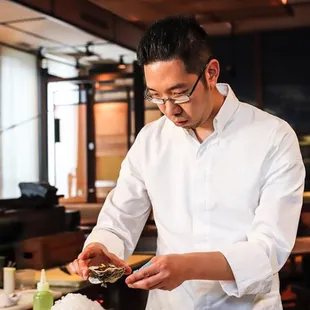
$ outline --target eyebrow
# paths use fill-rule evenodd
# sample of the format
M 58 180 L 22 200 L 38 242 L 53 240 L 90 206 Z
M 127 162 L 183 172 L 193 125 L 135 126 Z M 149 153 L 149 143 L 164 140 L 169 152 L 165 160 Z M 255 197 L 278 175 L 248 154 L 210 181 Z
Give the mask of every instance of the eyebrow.
M 188 87 L 187 84 L 183 83 L 179 83 L 169 88 L 168 91 L 172 91 L 173 90 L 182 88 L 186 88 Z M 156 92 L 156 90 L 148 87 L 147 86 L 147 90 Z

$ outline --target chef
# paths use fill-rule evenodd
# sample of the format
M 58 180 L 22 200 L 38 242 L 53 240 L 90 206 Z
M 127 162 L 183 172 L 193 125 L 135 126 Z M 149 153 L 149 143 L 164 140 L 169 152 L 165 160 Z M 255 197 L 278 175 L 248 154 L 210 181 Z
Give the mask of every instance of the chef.
M 154 23 L 143 36 L 138 47 L 138 61 L 144 70 L 146 85 L 146 99 L 158 107 L 164 116 L 147 125 L 141 130 L 123 162 L 116 187 L 109 194 L 100 213 L 97 224 L 87 239 L 83 251 L 71 265 L 72 270 L 87 279 L 88 275 L 88 266 L 108 261 L 126 267 L 128 287 L 149 290 L 147 310 L 262 309 L 282 309 L 278 273 L 289 256 L 294 244 L 302 205 L 305 171 L 296 135 L 287 122 L 239 100 L 229 85 L 218 83 L 220 72 L 220 62 L 213 57 L 208 35 L 193 18 L 176 16 L 165 18 Z M 157 252 L 150 265 L 133 274 L 125 261 L 133 252 L 152 209 L 158 232 Z

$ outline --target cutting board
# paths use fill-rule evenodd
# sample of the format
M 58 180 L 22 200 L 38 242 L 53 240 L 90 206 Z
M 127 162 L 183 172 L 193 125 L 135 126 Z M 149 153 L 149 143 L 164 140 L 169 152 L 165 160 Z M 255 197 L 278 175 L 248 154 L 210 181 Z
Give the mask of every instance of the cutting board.
M 21 298 L 16 306 L 3 308 L 0 308 L 0 310 L 27 310 L 32 309 L 33 301 L 33 297 L 36 292 L 36 290 L 24 290 L 26 291 L 21 291 Z M 51 291 L 53 293 L 54 299 L 54 300 L 60 298 L 62 294 L 61 292 Z

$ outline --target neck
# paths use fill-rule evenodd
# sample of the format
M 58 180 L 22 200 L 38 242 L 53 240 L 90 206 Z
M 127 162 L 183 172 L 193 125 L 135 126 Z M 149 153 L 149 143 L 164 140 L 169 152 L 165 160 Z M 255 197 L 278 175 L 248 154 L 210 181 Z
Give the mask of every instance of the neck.
M 217 89 L 215 89 L 213 94 L 211 99 L 210 97 L 210 101 L 213 102 L 213 109 L 208 119 L 195 129 L 194 131 L 197 137 L 197 138 L 201 143 L 209 136 L 214 132 L 214 127 L 213 123 L 214 119 L 218 113 L 224 102 L 225 98 Z

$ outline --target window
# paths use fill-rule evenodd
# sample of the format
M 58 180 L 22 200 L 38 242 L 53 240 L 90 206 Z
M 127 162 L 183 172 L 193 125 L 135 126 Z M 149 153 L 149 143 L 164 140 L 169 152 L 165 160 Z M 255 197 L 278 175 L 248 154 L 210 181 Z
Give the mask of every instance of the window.
M 310 65 L 309 57 L 310 51 L 310 44 L 309 40 L 304 40 L 310 36 L 310 27 L 303 29 L 295 29 L 283 31 L 270 32 L 266 33 L 262 36 L 263 66 L 263 74 L 264 88 L 263 97 L 265 110 L 284 119 L 293 127 L 299 138 L 301 150 L 307 172 L 306 177 L 305 191 L 310 191 L 310 124 L 309 120 L 310 116 L 310 92 L 309 88 L 310 78 L 309 79 Z
M 20 196 L 20 191 L 18 185 L 19 182 L 37 182 L 39 178 L 39 159 L 38 140 L 39 142 L 38 121 L 39 117 L 38 112 L 36 57 L 33 55 L 15 50 L 10 48 L 0 47 L 0 198 L 16 198 Z
M 49 183 L 55 186 L 58 190 L 58 195 L 64 195 L 62 202 L 82 202 L 86 201 L 87 194 L 86 163 L 86 105 L 80 102 L 78 85 L 68 82 L 57 82 L 48 84 L 48 165 Z M 56 136 L 55 121 L 58 121 L 59 127 L 58 133 Z

